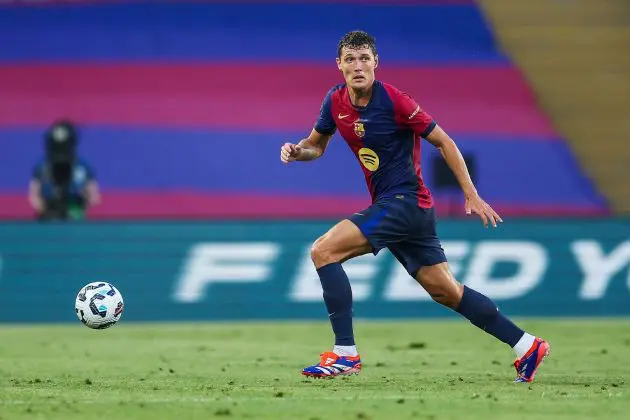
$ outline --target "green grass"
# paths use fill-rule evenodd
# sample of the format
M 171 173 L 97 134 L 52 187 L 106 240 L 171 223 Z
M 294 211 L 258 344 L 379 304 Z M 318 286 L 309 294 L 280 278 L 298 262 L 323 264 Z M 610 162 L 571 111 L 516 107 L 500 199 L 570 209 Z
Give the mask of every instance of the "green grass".
M 356 331 L 365 368 L 360 376 L 327 380 L 304 379 L 299 373 L 302 366 L 316 361 L 320 352 L 328 349 L 331 337 L 327 323 L 257 324 L 121 324 L 105 331 L 92 331 L 78 324 L 62 326 L 0 326 L 0 419 L 206 419 L 419 419 L 625 419 L 630 411 L 630 320 L 523 321 L 522 326 L 549 339 L 553 351 L 538 373 L 535 384 L 513 384 L 512 350 L 465 322 L 356 322 Z

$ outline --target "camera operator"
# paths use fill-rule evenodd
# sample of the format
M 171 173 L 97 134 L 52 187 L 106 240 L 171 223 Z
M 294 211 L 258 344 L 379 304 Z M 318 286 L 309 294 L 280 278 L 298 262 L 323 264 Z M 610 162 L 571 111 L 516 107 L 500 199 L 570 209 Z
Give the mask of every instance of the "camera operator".
M 84 219 L 88 208 L 100 202 L 99 188 L 91 168 L 77 154 L 78 135 L 76 127 L 70 121 L 60 121 L 53 124 L 45 133 L 45 158 L 35 166 L 29 188 L 29 201 L 36 213 L 38 220 L 79 220 Z

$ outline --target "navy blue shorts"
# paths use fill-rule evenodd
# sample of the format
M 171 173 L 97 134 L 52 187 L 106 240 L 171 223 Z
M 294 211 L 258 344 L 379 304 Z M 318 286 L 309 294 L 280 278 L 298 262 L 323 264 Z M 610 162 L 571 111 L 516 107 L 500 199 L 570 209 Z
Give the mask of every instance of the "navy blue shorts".
M 379 200 L 366 209 L 353 214 L 349 219 L 359 228 L 371 245 L 375 256 L 382 248 L 388 248 L 393 255 L 397 258 L 411 276 L 415 277 L 416 272 L 423 266 L 430 266 L 447 261 L 444 251 L 436 233 L 436 227 L 435 212 L 433 208 L 422 208 L 418 206 L 416 197 L 411 195 L 395 195 L 395 196 Z

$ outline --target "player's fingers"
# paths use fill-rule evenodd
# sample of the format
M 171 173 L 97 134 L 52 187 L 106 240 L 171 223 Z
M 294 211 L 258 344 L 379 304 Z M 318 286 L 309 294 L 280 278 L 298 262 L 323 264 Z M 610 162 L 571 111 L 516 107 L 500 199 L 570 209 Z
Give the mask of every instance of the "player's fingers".
M 486 212 L 487 217 L 492 225 L 492 226 L 496 228 L 497 224 L 492 211 L 490 210 L 492 209 L 487 209 Z
M 486 202 L 482 201 L 481 205 L 481 209 L 483 213 L 486 217 L 489 223 L 490 224 L 494 227 L 496 227 L 496 221 L 493 214 L 494 212 L 492 209 Z
M 499 215 L 493 210 L 491 210 L 491 213 L 493 217 L 497 222 L 502 223 L 503 221 Z
M 465 213 L 466 215 L 470 215 L 472 213 L 471 208 L 470 200 L 466 199 L 465 204 Z
M 503 221 L 496 211 L 489 205 L 486 203 L 487 208 L 488 212 L 493 218 L 495 220 L 498 222 L 503 222 Z
M 480 217 L 481 218 L 485 228 L 486 227 L 488 226 L 488 220 L 484 212 L 482 211 L 476 211 L 476 212 Z
M 503 223 L 503 220 L 502 219 L 494 209 L 492 210 L 495 218 L 498 222 Z

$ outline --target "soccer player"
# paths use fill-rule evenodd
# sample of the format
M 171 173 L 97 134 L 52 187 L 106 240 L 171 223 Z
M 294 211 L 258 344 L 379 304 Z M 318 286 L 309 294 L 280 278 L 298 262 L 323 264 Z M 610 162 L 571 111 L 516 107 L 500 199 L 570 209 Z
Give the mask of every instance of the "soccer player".
M 324 98 L 317 121 L 309 136 L 297 144 L 285 143 L 281 148 L 280 158 L 283 163 L 314 160 L 322 156 L 333 134 L 338 130 L 359 161 L 372 197 L 372 205 L 341 221 L 314 242 L 310 253 L 323 289 L 323 296 L 335 337 L 333 350 L 322 354 L 319 363 L 302 369 L 304 375 L 314 377 L 330 377 L 360 373 L 362 363 L 355 344 L 352 321 L 352 290 L 347 276 L 341 264 L 351 258 L 387 248 L 435 301 L 458 312 L 476 326 L 512 347 L 518 357 L 514 363 L 517 373 L 516 382 L 531 382 L 539 366 L 551 348 L 547 342 L 525 332 L 500 313 L 494 302 L 484 295 L 458 282 L 450 272 L 444 252 L 436 233 L 436 223 L 431 193 L 423 182 L 420 166 L 421 137 L 438 148 L 459 182 L 465 196 L 465 213 L 478 215 L 486 227 L 490 224 L 494 227 L 503 220 L 478 194 L 457 145 L 410 96 L 391 85 L 375 79 L 375 70 L 379 63 L 374 37 L 362 31 L 354 31 L 343 36 L 338 45 L 337 66 L 346 82 L 332 88 Z

